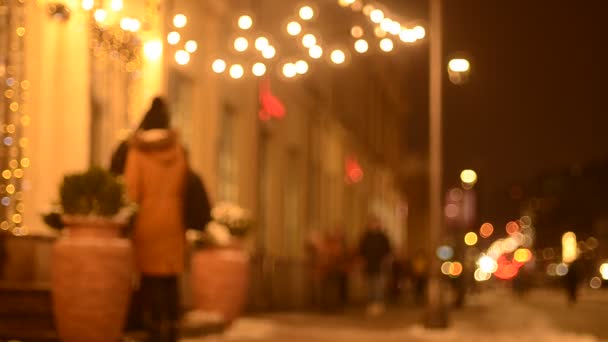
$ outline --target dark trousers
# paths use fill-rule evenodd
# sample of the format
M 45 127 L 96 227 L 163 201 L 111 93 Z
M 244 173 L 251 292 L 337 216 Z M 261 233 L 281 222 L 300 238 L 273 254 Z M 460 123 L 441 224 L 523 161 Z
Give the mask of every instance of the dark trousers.
M 178 340 L 179 301 L 178 284 L 178 280 L 177 276 L 170 276 L 160 277 L 143 275 L 141 281 L 141 290 L 142 320 L 143 324 L 149 335 L 149 342 L 174 342 Z

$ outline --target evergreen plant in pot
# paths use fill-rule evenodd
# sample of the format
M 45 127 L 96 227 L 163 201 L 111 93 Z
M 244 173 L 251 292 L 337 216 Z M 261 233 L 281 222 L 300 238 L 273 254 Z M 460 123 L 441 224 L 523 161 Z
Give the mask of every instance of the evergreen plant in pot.
M 230 323 L 241 314 L 246 303 L 249 284 L 249 256 L 243 245 L 243 239 L 252 227 L 252 222 L 250 214 L 239 206 L 229 203 L 220 203 L 212 209 L 212 221 L 208 224 L 203 232 L 193 231 L 188 232 L 188 239 L 194 243 L 195 249 L 192 259 L 192 284 L 195 307 L 201 313 L 213 314 L 220 317 L 225 323 Z
M 121 340 L 129 302 L 133 277 L 132 248 L 129 240 L 121 237 L 121 232 L 134 212 L 134 208 L 126 203 L 124 185 L 110 173 L 100 168 L 92 168 L 84 172 L 65 176 L 59 190 L 60 199 L 55 211 L 44 216 L 44 221 L 52 227 L 60 230 L 61 234 L 53 247 L 52 274 L 52 287 L 53 307 L 58 335 L 65 342 L 116 342 Z

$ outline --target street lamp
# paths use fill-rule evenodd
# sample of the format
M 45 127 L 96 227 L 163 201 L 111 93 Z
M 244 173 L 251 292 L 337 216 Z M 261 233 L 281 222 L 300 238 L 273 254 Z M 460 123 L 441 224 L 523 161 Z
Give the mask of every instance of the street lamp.
M 463 58 L 454 58 L 449 61 L 448 66 L 448 72 L 449 78 L 452 83 L 456 85 L 460 85 L 465 83 L 468 81 L 468 77 L 470 73 L 470 69 L 471 67 L 470 63 L 467 59 Z

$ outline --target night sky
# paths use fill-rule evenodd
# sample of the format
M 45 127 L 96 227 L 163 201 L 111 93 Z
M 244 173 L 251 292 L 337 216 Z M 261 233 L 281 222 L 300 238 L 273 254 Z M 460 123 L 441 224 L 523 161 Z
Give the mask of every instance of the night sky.
M 602 1 L 508 0 L 444 0 L 444 52 L 446 57 L 462 55 L 472 60 L 472 71 L 469 83 L 462 86 L 454 86 L 446 80 L 444 92 L 444 178 L 446 187 L 457 184 L 460 171 L 465 168 L 472 168 L 478 171 L 483 191 L 489 194 L 514 184 L 524 183 L 536 176 L 555 169 L 567 168 L 595 160 L 608 158 L 608 113 L 606 101 L 608 97 L 608 56 L 605 45 L 608 41 L 608 30 L 603 23 Z M 426 46 L 407 52 L 403 58 L 414 64 L 424 64 L 425 68 L 411 68 L 408 82 L 412 106 L 410 123 L 408 129 L 410 151 L 424 150 L 428 139 L 428 73 Z M 395 7 L 414 16 L 426 16 L 426 1 L 401 1 L 393 3 Z
M 561 1 L 539 0 L 530 1 L 476 0 L 445 1 L 445 54 L 462 51 L 469 54 L 474 67 L 470 83 L 460 87 L 450 86 L 446 87 L 445 114 L 445 162 L 446 180 L 455 180 L 460 169 L 467 167 L 476 168 L 482 178 L 489 178 L 486 183 L 497 186 L 529 177 L 545 170 L 569 166 L 608 156 L 608 112 L 606 102 L 608 95 L 606 84 L 608 59 L 605 46 L 608 41 L 608 31 L 603 22 L 602 1 Z

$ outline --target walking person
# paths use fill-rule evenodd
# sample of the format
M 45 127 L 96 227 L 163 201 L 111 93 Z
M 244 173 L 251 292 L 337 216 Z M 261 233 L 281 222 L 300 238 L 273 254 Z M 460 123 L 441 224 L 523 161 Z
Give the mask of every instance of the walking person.
M 125 170 L 125 181 L 129 198 L 140 206 L 132 231 L 136 260 L 136 265 L 141 276 L 141 295 L 143 314 L 143 323 L 149 334 L 149 340 L 155 342 L 175 342 L 178 337 L 179 303 L 178 278 L 184 269 L 185 238 L 184 207 L 184 190 L 188 168 L 184 149 L 178 141 L 177 133 L 170 128 L 170 120 L 167 108 L 162 99 L 156 98 L 143 120 L 140 128 L 129 141 Z
M 385 309 L 384 297 L 385 297 L 388 260 L 390 260 L 391 250 L 389 239 L 385 232 L 379 220 L 373 217 L 369 222 L 367 227 L 361 238 L 359 246 L 359 253 L 364 262 L 363 267 L 363 271 L 367 279 L 369 300 L 368 313 L 373 316 L 380 315 Z

